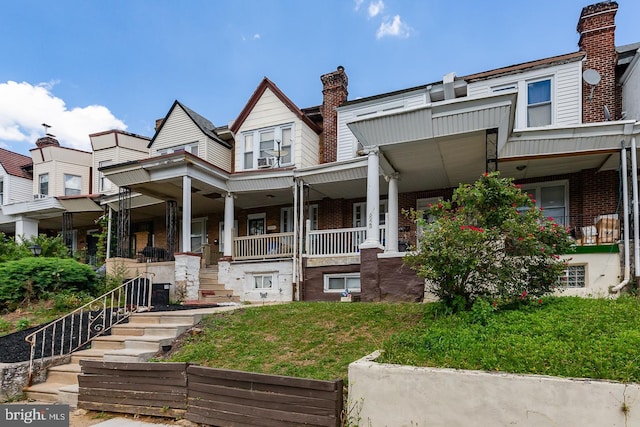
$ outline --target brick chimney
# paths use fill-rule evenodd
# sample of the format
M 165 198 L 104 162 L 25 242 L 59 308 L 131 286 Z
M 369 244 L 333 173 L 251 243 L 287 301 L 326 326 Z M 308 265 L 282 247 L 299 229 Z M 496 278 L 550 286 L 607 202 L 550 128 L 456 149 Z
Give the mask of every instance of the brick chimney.
M 54 146 L 59 147 L 60 145 L 57 139 L 56 139 L 51 136 L 47 135 L 38 139 L 36 142 L 36 146 L 40 148 L 48 146 Z
M 596 70 L 601 78 L 600 83 L 593 89 L 593 97 L 589 100 L 592 87 L 583 81 L 583 94 L 582 98 L 583 110 L 582 119 L 584 124 L 605 121 L 604 106 L 608 108 L 612 120 L 616 120 L 619 109 L 616 102 L 616 88 L 615 69 L 617 61 L 617 54 L 615 48 L 615 16 L 619 5 L 613 1 L 604 1 L 583 8 L 580 17 L 577 27 L 580 38 L 578 44 L 580 50 L 587 54 L 583 64 L 583 70 L 590 69 Z
M 323 120 L 322 143 L 320 149 L 320 163 L 326 163 L 335 162 L 337 159 L 337 115 L 336 108 L 346 101 L 348 93 L 347 89 L 348 83 L 348 79 L 343 66 L 338 66 L 336 71 L 322 75 L 320 78 L 323 85 L 323 101 L 321 109 Z

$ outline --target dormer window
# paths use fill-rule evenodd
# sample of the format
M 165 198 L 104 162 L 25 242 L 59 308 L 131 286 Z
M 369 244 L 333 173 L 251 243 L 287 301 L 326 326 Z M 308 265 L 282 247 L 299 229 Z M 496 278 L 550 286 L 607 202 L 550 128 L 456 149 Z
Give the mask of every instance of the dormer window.
M 527 127 L 534 127 L 550 125 L 552 121 L 551 83 L 551 79 L 539 80 L 541 81 L 529 82 L 527 85 Z
M 163 149 L 157 151 L 158 155 L 170 154 L 180 152 L 188 152 L 194 155 L 198 156 L 198 142 L 191 143 Z
M 242 147 L 241 145 L 243 164 L 241 168 L 245 170 L 252 169 L 258 169 L 282 166 L 287 166 L 293 163 L 293 123 L 280 126 L 245 132 L 242 135 Z

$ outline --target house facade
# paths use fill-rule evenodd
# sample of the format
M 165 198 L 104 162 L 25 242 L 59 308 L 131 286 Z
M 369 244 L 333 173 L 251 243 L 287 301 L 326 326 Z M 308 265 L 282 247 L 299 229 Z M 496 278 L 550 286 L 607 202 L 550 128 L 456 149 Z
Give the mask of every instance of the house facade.
M 639 45 L 614 46 L 616 2 L 602 2 L 584 8 L 578 21 L 579 51 L 461 77 L 451 73 L 433 83 L 351 101 L 348 97 L 348 79 L 343 66 L 322 76 L 322 105 L 300 109 L 272 82 L 265 77 L 233 123 L 219 128 L 176 100 L 149 143 L 150 158 L 101 166 L 99 172 L 120 189 L 108 206 L 118 214 L 118 235 L 124 249 L 118 257 L 170 261 L 173 275 L 169 279 L 190 300 L 201 299 L 201 272 L 216 264 L 218 281 L 229 293 L 247 301 L 338 300 L 347 290 L 365 301 L 421 301 L 424 297 L 424 283 L 402 264 L 402 256 L 421 232 L 401 211 L 422 208 L 442 198 L 449 198 L 458 184 L 472 182 L 485 172 L 497 170 L 514 179 L 559 223 L 571 229 L 577 243 L 577 253 L 570 255 L 563 293 L 604 296 L 624 288 L 635 276 L 639 238 L 630 234 L 638 215 L 636 141 L 638 133 Z M 146 230 L 143 248 L 137 235 L 121 230 L 122 217 L 131 219 L 131 229 Z M 144 217 L 149 226 L 138 226 Z

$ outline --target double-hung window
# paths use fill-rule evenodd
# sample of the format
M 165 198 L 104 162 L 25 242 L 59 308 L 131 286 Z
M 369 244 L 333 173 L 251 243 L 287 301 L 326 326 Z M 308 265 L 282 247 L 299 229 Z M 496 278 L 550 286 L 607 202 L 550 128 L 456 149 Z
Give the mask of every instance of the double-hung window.
M 324 274 L 324 292 L 343 292 L 347 290 L 351 292 L 361 292 L 360 277 L 360 273 L 344 273 L 340 274 Z
M 553 181 L 523 186 L 523 191 L 529 194 L 535 201 L 536 206 L 542 209 L 544 214 L 548 218 L 553 218 L 556 223 L 564 226 L 568 225 L 569 219 L 569 210 L 568 183 L 565 181 Z
M 99 190 L 100 192 L 109 191 L 111 187 L 111 182 L 104 176 L 104 172 L 100 171 L 99 174 Z M 105 160 L 107 161 L 103 161 L 99 162 L 99 168 L 110 165 L 113 163 L 111 160 Z
M 49 177 L 48 173 L 44 173 L 39 175 L 39 195 L 47 196 L 49 193 Z
M 243 162 L 242 167 L 243 170 L 272 167 L 287 166 L 293 163 L 294 156 L 293 133 L 293 123 L 279 126 L 244 132 L 242 135 L 242 145 L 241 149 Z
M 527 82 L 527 127 L 534 127 L 550 125 L 552 122 L 551 80 L 549 79 Z
M 64 195 L 69 196 L 80 195 L 82 190 L 82 180 L 81 176 L 74 175 L 68 174 L 64 174 Z
M 198 148 L 198 142 L 192 142 L 194 143 L 185 144 L 158 150 L 158 155 L 169 154 L 179 152 L 187 152 L 197 156 L 199 155 Z

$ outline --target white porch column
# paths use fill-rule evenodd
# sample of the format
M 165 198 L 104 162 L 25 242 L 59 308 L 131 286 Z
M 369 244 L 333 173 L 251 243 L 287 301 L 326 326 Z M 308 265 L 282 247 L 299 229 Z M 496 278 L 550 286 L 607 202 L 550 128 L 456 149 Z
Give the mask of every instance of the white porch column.
M 224 243 L 223 256 L 226 257 L 232 257 L 233 238 L 234 216 L 234 197 L 232 193 L 227 193 L 225 198 L 224 211 L 224 228 L 223 232 L 225 245 Z
M 398 252 L 398 232 L 399 220 L 398 197 L 398 184 L 399 174 L 395 173 L 385 177 L 389 184 L 388 191 L 388 221 L 386 225 L 386 252 Z
M 191 247 L 191 178 L 188 176 L 183 176 L 182 213 L 182 247 L 181 252 L 191 252 L 192 248 Z
M 15 224 L 15 242 L 20 243 L 25 240 L 38 235 L 38 220 L 27 218 L 21 216 L 16 219 Z
M 366 240 L 360 247 L 364 249 L 377 248 L 382 248 L 379 239 L 379 207 L 380 203 L 379 188 L 379 157 L 377 148 L 372 148 L 368 153 L 367 188 L 366 215 L 366 222 L 367 226 L 366 233 Z

